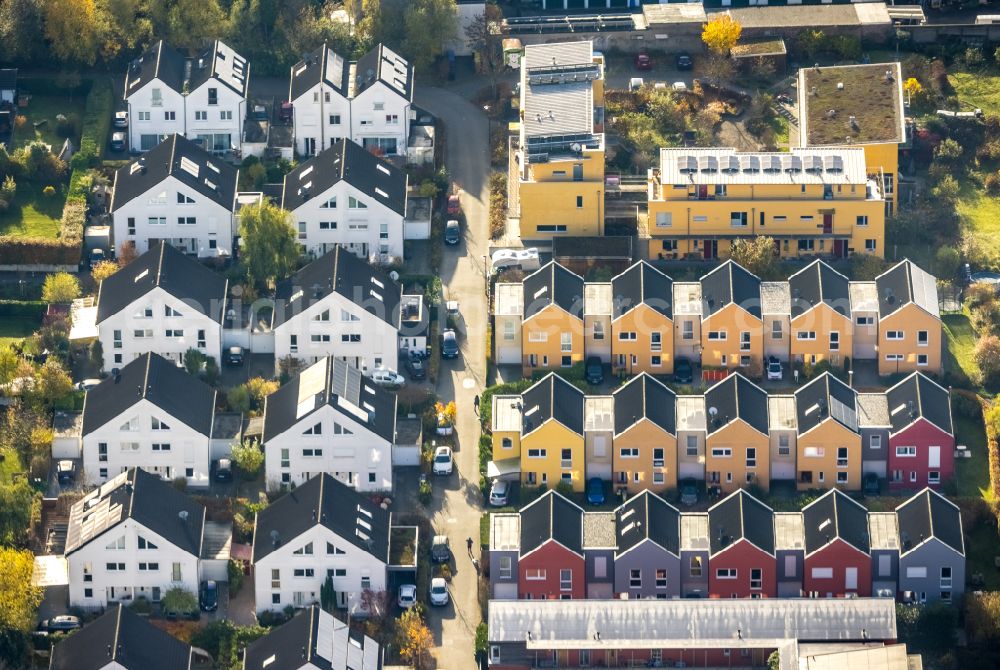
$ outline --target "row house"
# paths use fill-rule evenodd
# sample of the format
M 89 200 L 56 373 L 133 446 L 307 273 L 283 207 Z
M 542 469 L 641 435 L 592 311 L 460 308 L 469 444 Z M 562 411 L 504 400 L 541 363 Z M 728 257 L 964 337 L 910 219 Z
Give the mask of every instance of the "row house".
M 827 371 L 790 394 L 770 394 L 737 372 L 715 383 L 701 395 L 679 395 L 650 374 L 640 373 L 608 395 L 588 395 L 553 372 L 520 394 L 496 395 L 492 400 L 490 476 L 518 480 L 527 486 L 552 485 L 564 481 L 581 491 L 585 479 L 600 478 L 631 495 L 647 489 L 659 493 L 674 489 L 682 479 L 696 479 L 725 494 L 753 484 L 767 490 L 777 481 L 793 484 L 801 491 L 819 489 L 861 490 L 864 476 L 888 477 L 892 490 L 936 487 L 954 475 L 955 442 L 949 391 L 917 372 L 882 393 L 860 393 Z
M 762 376 L 765 359 L 774 357 L 787 364 L 844 366 L 849 359 L 877 360 L 880 375 L 920 371 L 934 375 L 941 371 L 942 329 L 935 278 L 906 259 L 870 282 L 851 282 L 819 258 L 784 281 L 763 281 L 730 259 L 693 282 L 677 282 L 642 260 L 607 282 L 589 282 L 553 261 L 517 283 L 497 283 L 493 308 L 496 360 L 502 364 L 521 364 L 525 376 L 536 370 L 564 368 L 597 356 L 619 375 L 671 373 L 678 357 L 700 365 L 703 378 L 712 381 L 737 368 L 750 376 Z
M 404 58 L 383 44 L 379 44 L 355 62 L 349 61 L 325 44 L 308 54 L 291 68 L 288 100 L 292 103 L 294 147 L 300 157 L 315 156 L 345 139 L 351 140 L 368 151 L 387 156 L 405 155 L 408 144 L 414 86 L 414 68 Z
M 612 512 L 587 512 L 554 491 L 548 491 L 518 513 L 491 515 L 489 569 L 492 599 L 540 599 L 815 598 L 897 597 L 921 601 L 948 599 L 964 590 L 964 548 L 959 509 L 940 495 L 926 488 L 889 513 L 871 513 L 839 490 L 831 490 L 797 512 L 776 512 L 744 490 L 736 491 L 715 504 L 705 513 L 684 513 L 653 492 L 644 491 L 625 502 Z
M 270 668 L 277 670 L 314 670 L 318 668 L 365 670 L 378 670 L 382 669 L 383 651 L 378 642 L 364 634 L 350 629 L 347 624 L 314 604 L 302 609 L 286 623 L 273 628 L 265 635 L 246 646 L 242 653 L 240 670 L 263 670 Z
M 179 51 L 160 40 L 138 58 L 130 62 L 125 78 L 124 99 L 129 115 L 129 143 L 133 151 L 147 152 L 173 133 L 198 141 L 204 149 L 218 154 L 242 149 L 243 122 L 246 116 L 249 81 L 249 62 L 220 40 L 213 41 L 210 48 L 195 58 L 187 59 Z

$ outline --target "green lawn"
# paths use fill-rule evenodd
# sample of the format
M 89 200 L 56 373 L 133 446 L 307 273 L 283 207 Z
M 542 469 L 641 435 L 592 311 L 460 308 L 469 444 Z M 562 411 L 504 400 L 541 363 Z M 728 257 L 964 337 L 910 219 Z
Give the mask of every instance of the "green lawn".
M 994 564 L 994 558 L 1000 554 L 1000 542 L 995 523 L 985 523 L 966 530 L 966 571 L 967 579 L 978 572 L 983 576 L 985 583 L 985 590 L 993 591 L 1000 590 L 1000 570 Z
M 31 336 L 40 325 L 39 321 L 26 317 L 11 317 L 7 316 L 0 319 L 0 347 L 9 345 L 22 340 L 27 337 Z
M 961 497 L 981 497 L 989 484 L 988 458 L 985 433 L 982 420 L 976 420 L 963 416 L 957 412 L 953 412 L 953 418 L 956 437 L 956 444 L 965 445 L 971 454 L 970 458 L 956 459 L 956 468 L 955 479 L 957 486 L 957 495 Z
M 946 343 L 946 352 L 945 357 L 946 367 L 950 369 L 959 369 L 971 378 L 974 372 L 978 372 L 978 367 L 973 359 L 973 355 L 976 341 L 976 335 L 971 326 L 968 316 L 964 314 L 944 314 L 942 318 Z
M 21 462 L 19 455 L 16 450 L 9 448 L 0 449 L 0 479 L 0 483 L 7 484 L 11 483 L 14 474 L 24 472 L 26 468 Z
M 70 139 L 79 148 L 80 138 L 79 132 L 83 116 L 85 100 L 85 96 L 39 95 L 32 94 L 28 106 L 19 108 L 18 113 L 26 117 L 26 122 L 14 130 L 14 144 L 18 147 L 39 139 L 50 145 L 53 151 L 58 153 L 65 138 L 57 133 L 57 115 L 62 114 L 71 119 L 75 119 L 76 129 Z M 38 128 L 34 125 L 38 123 L 43 123 Z
M 42 193 L 42 187 L 31 184 L 18 184 L 16 196 L 8 209 L 0 214 L 0 234 L 22 237 L 56 238 L 58 234 L 65 198 L 65 189 L 60 185 L 56 185 L 56 193 L 49 197 Z
M 952 72 L 947 75 L 964 109 L 979 108 L 988 115 L 1000 113 L 1000 75 L 977 72 Z

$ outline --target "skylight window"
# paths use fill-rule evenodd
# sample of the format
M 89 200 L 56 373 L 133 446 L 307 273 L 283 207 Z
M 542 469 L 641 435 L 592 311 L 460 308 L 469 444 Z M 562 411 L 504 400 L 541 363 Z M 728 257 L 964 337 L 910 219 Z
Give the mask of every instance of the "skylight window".
M 149 275 L 149 268 L 145 269 L 136 276 L 133 283 L 137 283 Z
M 377 164 L 377 169 L 387 175 L 391 174 L 389 170 L 385 166 L 381 164 Z
M 375 191 L 376 193 L 384 198 L 388 198 L 388 194 L 380 188 L 375 187 Z
M 300 181 L 304 179 L 312 173 L 315 167 L 311 165 L 303 170 L 299 177 Z
M 181 157 L 180 164 L 181 169 L 190 174 L 197 179 L 200 170 L 198 164 L 186 157 Z

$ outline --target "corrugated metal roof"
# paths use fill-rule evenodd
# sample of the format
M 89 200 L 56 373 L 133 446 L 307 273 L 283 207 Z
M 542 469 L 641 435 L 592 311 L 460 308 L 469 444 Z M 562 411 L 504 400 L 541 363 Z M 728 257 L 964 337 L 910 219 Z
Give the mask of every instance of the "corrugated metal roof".
M 662 184 L 723 184 L 727 185 L 786 184 L 846 184 L 865 185 L 868 181 L 864 150 L 859 147 L 838 147 L 834 148 L 794 148 L 789 152 L 738 152 L 732 148 L 664 148 L 660 150 L 660 179 Z
M 540 85 L 525 84 L 524 104 L 522 124 L 526 137 L 538 137 L 591 134 L 594 130 L 593 117 L 593 90 L 591 81 L 581 81 L 560 84 Z
M 588 64 L 593 61 L 593 43 L 587 39 L 583 41 L 559 42 L 545 44 L 525 45 L 522 65 L 530 70 L 536 68 L 545 68 L 555 65 L 565 65 Z

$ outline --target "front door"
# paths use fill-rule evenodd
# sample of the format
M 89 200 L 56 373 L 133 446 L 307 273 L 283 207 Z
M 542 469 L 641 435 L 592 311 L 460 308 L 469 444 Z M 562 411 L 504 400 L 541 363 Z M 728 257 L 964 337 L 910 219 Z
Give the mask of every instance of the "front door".
M 847 257 L 847 240 L 834 240 L 833 247 L 833 256 L 836 258 L 843 258 Z
M 708 196 L 708 185 L 698 185 L 698 195 L 699 199 L 706 199 Z
M 858 587 L 858 568 L 854 567 L 848 567 L 845 571 L 845 591 L 856 591 Z
M 828 213 L 823 215 L 823 234 L 832 234 L 833 215 Z
M 707 239 L 703 241 L 703 255 L 704 259 L 709 260 L 717 258 L 717 250 L 718 244 L 717 240 Z

